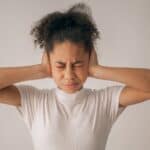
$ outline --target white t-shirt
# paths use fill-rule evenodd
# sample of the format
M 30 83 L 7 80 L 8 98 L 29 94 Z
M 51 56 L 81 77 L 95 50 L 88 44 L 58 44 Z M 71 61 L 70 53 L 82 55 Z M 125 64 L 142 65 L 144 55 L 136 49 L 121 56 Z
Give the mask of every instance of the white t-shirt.
M 31 134 L 35 150 L 104 150 L 106 145 L 107 139 L 110 131 L 113 124 L 117 118 L 123 111 L 126 107 L 119 107 L 119 97 L 120 93 L 124 87 L 123 85 L 110 86 L 102 89 L 98 89 L 82 88 L 81 90 L 71 94 L 65 92 L 58 88 L 46 89 L 39 89 L 33 86 L 29 85 L 16 85 L 21 95 L 21 106 L 16 106 L 19 113 L 25 122 Z

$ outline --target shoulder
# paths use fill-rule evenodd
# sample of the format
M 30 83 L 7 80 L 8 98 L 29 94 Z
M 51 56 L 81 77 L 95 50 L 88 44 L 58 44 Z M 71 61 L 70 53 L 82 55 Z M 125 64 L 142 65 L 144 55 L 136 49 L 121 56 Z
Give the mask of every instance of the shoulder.
M 36 96 L 36 95 L 38 96 L 43 95 L 47 95 L 45 94 L 50 95 L 51 95 L 53 90 L 55 89 L 53 88 L 40 88 L 32 85 L 26 84 L 19 84 L 17 85 L 16 86 L 16 87 L 20 93 L 21 95 L 34 96 L 32 95 Z
M 89 95 L 99 97 L 104 97 L 102 98 L 106 97 L 119 96 L 121 92 L 125 86 L 123 85 L 111 85 L 113 86 L 108 86 L 100 88 L 101 89 L 93 88 L 85 88 L 86 93 Z

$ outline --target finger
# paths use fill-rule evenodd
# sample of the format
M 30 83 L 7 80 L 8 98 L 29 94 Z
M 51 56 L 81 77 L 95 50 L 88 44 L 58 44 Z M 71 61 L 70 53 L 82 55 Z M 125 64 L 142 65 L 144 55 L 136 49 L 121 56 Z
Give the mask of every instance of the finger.
M 42 60 L 43 65 L 44 64 L 48 64 L 50 61 L 48 55 L 48 54 L 45 50 L 43 53 Z

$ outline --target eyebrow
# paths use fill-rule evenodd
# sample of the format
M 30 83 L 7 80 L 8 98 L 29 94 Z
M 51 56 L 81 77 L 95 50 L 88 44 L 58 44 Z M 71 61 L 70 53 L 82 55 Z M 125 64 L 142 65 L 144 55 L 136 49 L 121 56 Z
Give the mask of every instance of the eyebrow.
M 65 63 L 60 61 L 56 61 L 56 63 L 63 65 L 65 65 Z M 72 64 L 79 64 L 84 62 L 82 61 L 77 61 Z

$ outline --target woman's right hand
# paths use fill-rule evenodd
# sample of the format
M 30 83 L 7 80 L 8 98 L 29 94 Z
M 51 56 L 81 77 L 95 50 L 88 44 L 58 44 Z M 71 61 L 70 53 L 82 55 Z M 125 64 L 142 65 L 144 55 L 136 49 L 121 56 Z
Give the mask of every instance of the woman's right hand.
M 50 58 L 50 56 L 49 58 L 45 50 L 44 52 L 43 52 L 42 60 L 41 64 L 45 75 L 48 77 L 52 77 L 51 69 Z

